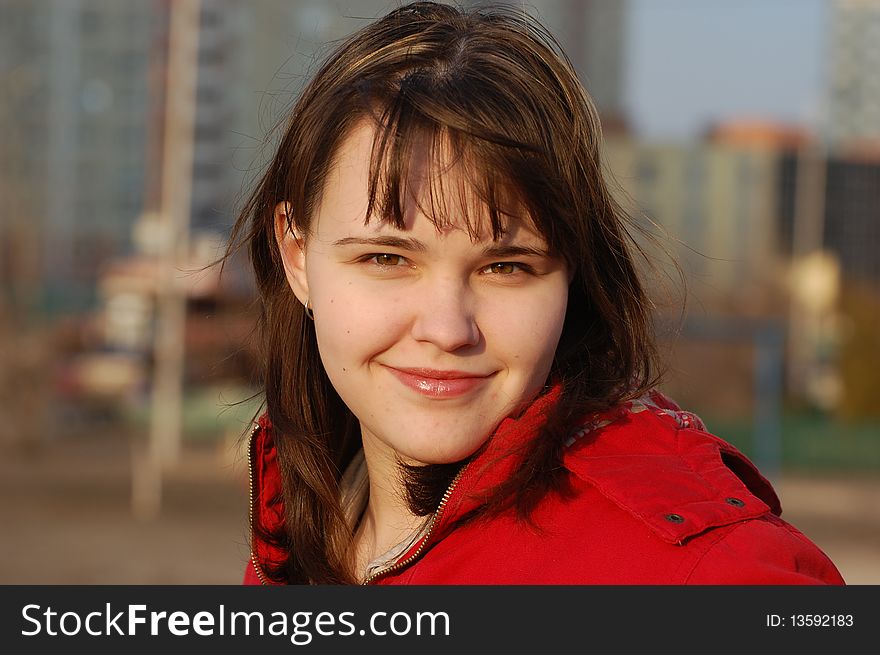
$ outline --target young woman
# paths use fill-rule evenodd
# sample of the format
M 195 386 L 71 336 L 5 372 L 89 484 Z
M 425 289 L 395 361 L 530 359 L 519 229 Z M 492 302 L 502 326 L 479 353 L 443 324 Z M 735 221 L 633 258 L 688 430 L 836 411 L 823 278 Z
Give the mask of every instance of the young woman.
M 605 187 L 599 157 L 600 129 L 591 101 L 553 39 L 528 16 L 508 10 L 463 10 L 430 2 L 403 6 L 354 34 L 330 57 L 298 99 L 272 162 L 235 225 L 231 247 L 248 246 L 262 299 L 266 408 L 252 434 L 250 448 L 252 557 L 244 579 L 250 583 L 527 584 L 843 583 L 837 569 L 815 545 L 782 519 L 774 490 L 744 456 L 658 392 L 650 315 L 651 304 L 637 275 L 625 217 Z

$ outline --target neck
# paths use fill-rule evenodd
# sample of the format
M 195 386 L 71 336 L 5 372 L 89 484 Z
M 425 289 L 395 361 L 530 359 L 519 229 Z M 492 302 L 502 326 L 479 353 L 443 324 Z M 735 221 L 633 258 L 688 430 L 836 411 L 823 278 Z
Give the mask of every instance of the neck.
M 364 452 L 369 480 L 369 500 L 357 528 L 355 535 L 355 554 L 356 570 L 360 575 L 366 568 L 367 564 L 409 538 L 422 527 L 426 519 L 415 515 L 409 509 L 397 464 L 392 456 L 387 456 L 382 450 L 374 448 L 370 441 L 364 440 Z

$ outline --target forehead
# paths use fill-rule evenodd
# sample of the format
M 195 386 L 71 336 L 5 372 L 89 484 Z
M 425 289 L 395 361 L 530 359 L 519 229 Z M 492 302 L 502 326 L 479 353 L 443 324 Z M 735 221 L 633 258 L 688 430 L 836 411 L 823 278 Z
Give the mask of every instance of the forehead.
M 394 151 L 395 144 L 384 143 L 386 149 L 381 149 L 383 135 L 371 120 L 363 120 L 356 125 L 337 147 L 314 218 L 323 225 L 312 225 L 313 230 L 355 229 L 359 232 L 379 233 L 414 230 L 424 223 L 432 224 L 437 233 L 465 232 L 474 241 L 501 241 L 528 236 L 544 241 L 529 213 L 511 184 L 499 183 L 484 170 L 469 157 L 456 153 L 444 135 L 422 135 L 404 152 Z

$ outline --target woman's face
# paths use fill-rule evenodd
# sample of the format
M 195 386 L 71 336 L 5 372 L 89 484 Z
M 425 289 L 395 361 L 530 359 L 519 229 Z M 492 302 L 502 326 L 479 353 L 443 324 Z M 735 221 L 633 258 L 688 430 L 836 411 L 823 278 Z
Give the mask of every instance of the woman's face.
M 342 142 L 306 239 L 287 233 L 279 238 L 288 278 L 299 300 L 311 302 L 320 354 L 328 376 L 342 399 L 359 420 L 365 449 L 413 463 L 445 463 L 463 459 L 484 443 L 504 418 L 515 414 L 541 390 L 546 381 L 563 326 L 568 294 L 568 271 L 564 262 L 546 254 L 547 243 L 524 222 L 512 221 L 504 237 L 494 242 L 489 234 L 473 241 L 463 223 L 439 230 L 419 209 L 414 199 L 405 206 L 406 229 L 400 230 L 375 216 L 364 225 L 373 128 L 364 123 Z M 429 181 L 409 180 L 413 188 L 427 193 Z M 281 204 L 276 217 L 280 233 L 287 221 Z M 455 207 L 450 196 L 446 207 Z

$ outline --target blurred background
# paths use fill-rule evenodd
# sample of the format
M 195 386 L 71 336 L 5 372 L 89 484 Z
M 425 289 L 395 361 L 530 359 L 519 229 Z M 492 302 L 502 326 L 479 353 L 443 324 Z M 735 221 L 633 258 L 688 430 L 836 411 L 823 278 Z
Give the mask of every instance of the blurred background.
M 0 511 L 0 583 L 238 583 L 247 559 L 247 467 L 241 439 L 259 405 L 253 286 L 243 256 L 214 267 L 242 199 L 272 153 L 274 127 L 329 48 L 356 28 L 397 5 L 387 1 L 249 0 L 0 0 Z M 622 203 L 657 235 L 657 266 L 645 273 L 656 303 L 660 343 L 669 368 L 663 389 L 751 457 L 778 488 L 786 517 L 826 551 L 850 584 L 880 584 L 880 113 L 880 0 L 535 0 L 524 5 L 556 34 L 598 105 L 605 133 L 606 162 Z

